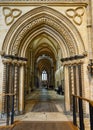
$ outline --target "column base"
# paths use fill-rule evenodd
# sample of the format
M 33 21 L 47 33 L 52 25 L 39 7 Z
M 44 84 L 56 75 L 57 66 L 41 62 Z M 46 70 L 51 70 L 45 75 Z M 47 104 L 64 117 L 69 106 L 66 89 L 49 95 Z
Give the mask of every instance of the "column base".
M 20 111 L 19 110 L 18 115 L 22 115 L 26 112 L 24 111 Z

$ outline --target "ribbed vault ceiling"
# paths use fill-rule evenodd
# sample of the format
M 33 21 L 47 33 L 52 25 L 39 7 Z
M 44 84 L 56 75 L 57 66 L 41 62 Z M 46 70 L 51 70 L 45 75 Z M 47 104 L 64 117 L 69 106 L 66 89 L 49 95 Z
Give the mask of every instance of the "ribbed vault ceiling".
M 48 35 L 46 34 L 40 34 L 40 35 L 34 38 L 31 42 L 31 43 L 28 48 L 30 48 L 34 51 L 33 52 L 35 59 L 35 63 L 37 63 L 37 66 L 40 71 L 46 70 L 48 73 L 50 70 L 50 68 L 54 66 L 55 69 L 56 67 L 56 63 L 55 65 L 56 61 L 56 58 L 58 53 L 58 49 L 59 47 L 55 40 Z

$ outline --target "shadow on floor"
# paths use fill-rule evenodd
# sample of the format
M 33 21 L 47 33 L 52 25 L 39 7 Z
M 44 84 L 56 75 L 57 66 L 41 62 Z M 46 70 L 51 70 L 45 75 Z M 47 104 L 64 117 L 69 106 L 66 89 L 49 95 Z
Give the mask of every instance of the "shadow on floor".
M 47 121 L 24 121 L 22 122 L 18 122 L 14 124 L 14 125 L 10 127 L 6 127 L 5 129 L 5 127 L 1 127 L 0 130 L 79 130 L 71 123 L 73 122 L 65 121 L 60 121 L 56 122 L 52 121 L 51 122 Z

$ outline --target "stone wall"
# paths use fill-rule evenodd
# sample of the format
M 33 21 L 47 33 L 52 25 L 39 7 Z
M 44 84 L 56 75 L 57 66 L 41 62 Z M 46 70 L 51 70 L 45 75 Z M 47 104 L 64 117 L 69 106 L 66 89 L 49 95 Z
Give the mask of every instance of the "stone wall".
M 68 26 L 67 23 L 64 23 L 71 32 L 77 42 L 76 45 L 78 49 L 77 50 L 76 54 L 86 54 L 87 56 L 84 62 L 85 71 L 84 74 L 84 93 L 87 85 L 87 92 L 83 94 L 85 97 L 93 99 L 92 98 L 92 93 L 90 98 L 89 96 L 91 92 L 89 90 L 89 81 L 88 72 L 86 68 L 88 64 L 88 60 L 91 56 L 92 58 L 92 51 L 93 51 L 91 42 L 93 38 L 91 35 L 92 30 L 91 29 L 91 15 L 90 9 L 92 9 L 91 4 L 93 7 L 93 1 L 92 4 L 90 2 L 88 6 L 87 5 L 87 0 L 79 0 L 81 1 L 75 0 L 73 3 L 73 0 L 62 0 L 64 1 L 58 0 L 50 1 L 44 0 L 41 2 L 40 0 L 35 2 L 36 1 L 29 0 L 29 1 L 25 3 L 26 0 L 20 1 L 22 2 L 18 2 L 12 3 L 15 1 L 3 1 L 2 3 L 2 0 L 0 2 L 1 7 L 0 5 L 0 48 L 1 52 L 5 50 L 2 50 L 2 46 L 4 48 L 3 44 L 8 32 L 18 20 L 22 18 L 28 12 L 36 8 L 38 8 L 38 6 L 42 6 L 51 8 L 54 10 L 55 10 L 67 18 L 68 21 L 67 22 L 69 21 L 70 25 L 73 25 L 74 28 L 76 29 L 79 37 L 77 37 L 76 31 L 70 28 L 73 27 L 71 26 Z M 3 68 L 2 59 L 0 58 L 0 80 L 0 93 L 2 93 L 2 85 L 3 79 L 2 81 L 3 73 Z M 61 84 L 60 79 L 60 70 L 56 70 L 57 74 L 57 81 L 58 79 Z M 7 50 L 4 54 L 8 54 L 8 49 L 10 49 L 10 47 L 8 43 L 7 44 Z M 92 88 L 92 80 L 90 77 L 91 82 L 90 87 L 91 85 L 91 91 L 93 91 Z M 51 21 L 49 22 L 52 24 L 53 24 Z M 68 52 L 70 50 L 67 50 L 67 54 Z M 67 35 L 66 40 L 68 37 Z M 47 21 L 46 19 L 45 23 Z M 45 11 L 44 9 L 43 12 Z M 82 40 L 82 45 L 81 43 Z M 68 77 L 67 80 L 68 82 Z M 92 11 L 93 13 L 93 9 Z M 50 13 L 49 11 L 48 13 Z M 92 16 L 93 14 L 92 12 Z M 61 19 L 60 17 L 59 19 Z M 80 40 L 81 38 L 81 42 Z M 39 15 L 39 12 L 38 13 Z M 16 29 L 15 30 L 16 32 Z M 65 79 L 66 81 L 66 78 Z M 56 84 L 57 86 L 57 83 Z M 67 102 L 66 103 L 67 105 Z

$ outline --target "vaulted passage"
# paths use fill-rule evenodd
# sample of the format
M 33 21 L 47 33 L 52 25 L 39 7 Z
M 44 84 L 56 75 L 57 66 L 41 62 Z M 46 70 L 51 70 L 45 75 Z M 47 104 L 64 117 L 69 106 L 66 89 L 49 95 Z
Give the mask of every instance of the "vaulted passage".
M 43 86 L 44 87 L 45 85 L 48 89 L 51 88 L 53 89 L 55 86 L 55 78 L 54 80 L 56 68 L 56 63 L 57 51 L 58 45 L 54 39 L 45 33 L 46 34 L 42 33 L 44 34 L 41 34 L 36 37 L 32 40 L 30 45 L 29 45 L 27 49 L 26 56 L 28 60 L 27 65 L 27 70 L 26 72 L 27 76 L 27 80 L 26 84 L 27 88 L 26 89 L 27 93 L 29 93 L 35 88 L 33 87 L 38 88 L 39 88 Z
M 8 32 L 5 38 L 2 48 L 6 53 L 2 56 L 3 66 L 3 85 L 2 89 L 3 93 L 9 93 L 9 95 L 3 95 L 2 100 L 1 114 L 7 114 L 8 122 L 9 124 L 9 113 L 14 112 L 20 120 L 20 114 L 28 114 L 23 117 L 28 117 L 29 121 L 36 121 L 38 117 L 34 119 L 33 113 L 40 116 L 40 115 L 44 116 L 44 121 L 49 120 L 48 116 L 56 113 L 58 117 L 61 121 L 65 121 L 65 112 L 72 112 L 72 93 L 83 97 L 85 93 L 84 88 L 86 77 L 86 73 L 87 67 L 86 65 L 87 61 L 86 56 L 87 58 L 86 50 L 82 39 L 78 30 L 75 26 L 66 16 L 54 9 L 46 6 L 40 6 L 42 7 L 37 7 L 29 11 L 25 14 L 20 17 L 11 27 Z M 69 129 L 70 126 L 67 119 L 66 122 L 61 122 L 55 123 L 55 130 Z M 30 126 L 31 128 L 36 130 L 40 128 L 41 123 L 35 122 L 33 124 L 28 122 L 28 130 Z M 44 129 L 44 124 L 46 127 L 46 129 L 52 129 L 54 125 L 54 122 L 48 123 L 50 122 L 42 122 L 42 129 Z M 13 129 L 15 130 L 21 126 L 25 128 L 26 122 L 23 122 Z M 29 118 L 30 113 L 32 118 Z M 61 116 L 60 118 L 59 113 Z M 49 115 L 48 114 L 49 111 Z
M 70 111 L 72 106 L 71 102 L 71 93 L 76 93 L 82 93 L 82 78 L 80 78 L 80 83 L 78 78 L 78 81 L 81 86 L 81 90 L 78 92 L 77 89 L 79 87 L 77 82 L 76 84 L 76 78 L 80 73 L 81 77 L 82 77 L 81 73 L 83 64 L 83 62 L 79 60 L 83 58 L 87 55 L 84 54 L 85 48 L 82 40 L 79 33 L 73 24 L 62 14 L 55 10 L 51 8 L 42 6 L 32 10 L 27 13 L 20 18 L 18 20 L 10 29 L 6 36 L 2 49 L 6 51 L 6 55 L 5 55 L 3 60 L 4 66 L 4 73 L 3 78 L 4 76 L 3 92 L 12 92 L 16 93 L 16 95 L 14 99 L 15 101 L 15 113 L 23 113 L 26 99 L 27 96 L 31 94 L 31 92 L 38 88 L 43 87 L 49 89 L 59 89 L 59 94 L 64 92 L 65 96 L 65 107 L 66 111 Z M 3 98 L 3 107 L 6 103 L 5 102 L 5 98 Z M 78 44 L 77 37 L 81 46 L 80 48 Z M 73 81 L 76 88 L 74 88 L 72 83 Z M 6 84 L 10 85 L 6 89 Z M 77 65 L 76 65 L 75 61 L 77 58 Z M 70 64 L 69 61 L 73 61 Z M 77 66 L 81 65 L 81 68 Z M 5 112 L 4 108 L 3 109 Z

